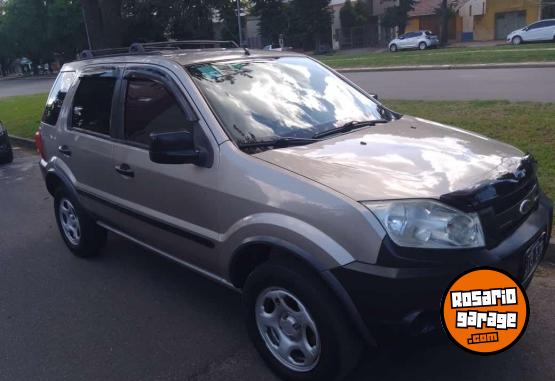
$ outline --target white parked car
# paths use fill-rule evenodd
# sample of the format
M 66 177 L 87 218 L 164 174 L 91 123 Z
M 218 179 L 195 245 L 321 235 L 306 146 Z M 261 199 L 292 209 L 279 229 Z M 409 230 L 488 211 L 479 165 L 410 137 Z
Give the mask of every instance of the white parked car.
M 415 49 L 424 50 L 428 48 L 435 47 L 439 46 L 439 38 L 430 31 L 419 31 L 417 32 L 412 32 L 406 33 L 392 40 L 389 44 L 389 50 L 392 52 L 396 52 L 403 49 Z
M 545 19 L 547 20 L 542 20 L 529 25 L 521 29 L 516 30 L 510 33 L 507 37 L 507 42 L 515 45 L 519 45 L 524 42 L 555 41 L 555 19 Z

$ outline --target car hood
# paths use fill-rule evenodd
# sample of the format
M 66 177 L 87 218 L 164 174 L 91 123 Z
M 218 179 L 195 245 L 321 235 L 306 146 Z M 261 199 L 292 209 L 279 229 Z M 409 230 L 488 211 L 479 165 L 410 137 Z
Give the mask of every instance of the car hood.
M 490 179 L 495 179 L 508 172 L 513 172 L 520 164 L 523 153 L 514 147 L 471 132 L 418 118 L 405 117 L 398 120 L 362 129 L 304 146 L 270 150 L 253 155 L 258 158 L 329 187 L 357 201 L 410 198 L 437 198 L 447 193 L 470 188 Z
M 521 32 L 525 29 L 521 28 L 519 29 L 517 29 L 509 33 L 507 37 L 513 36 L 514 35 L 519 32 Z

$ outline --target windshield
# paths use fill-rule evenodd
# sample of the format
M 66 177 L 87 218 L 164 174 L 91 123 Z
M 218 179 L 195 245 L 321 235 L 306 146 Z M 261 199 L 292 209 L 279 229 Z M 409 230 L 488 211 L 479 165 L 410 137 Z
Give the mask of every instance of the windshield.
M 283 57 L 279 58 L 197 64 L 186 67 L 228 133 L 239 144 L 273 141 L 280 138 L 309 138 L 321 131 L 336 127 L 350 121 L 389 119 L 395 118 L 392 113 L 313 60 L 303 57 Z

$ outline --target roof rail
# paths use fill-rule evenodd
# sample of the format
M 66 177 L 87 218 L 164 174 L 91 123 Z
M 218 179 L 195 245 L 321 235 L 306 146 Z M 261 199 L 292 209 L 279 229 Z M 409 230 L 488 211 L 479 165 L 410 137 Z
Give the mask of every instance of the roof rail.
M 81 60 L 91 59 L 104 56 L 139 55 L 144 54 L 160 54 L 161 51 L 168 50 L 198 49 L 215 48 L 240 48 L 238 44 L 234 41 L 228 40 L 185 40 L 181 41 L 173 41 L 142 43 L 132 43 L 129 48 L 113 48 L 94 50 L 84 50 L 79 54 L 78 59 Z

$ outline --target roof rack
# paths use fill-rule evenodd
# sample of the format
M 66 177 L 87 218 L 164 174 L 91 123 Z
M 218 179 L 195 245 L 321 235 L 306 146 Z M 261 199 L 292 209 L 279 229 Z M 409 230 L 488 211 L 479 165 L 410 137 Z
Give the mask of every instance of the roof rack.
M 94 50 L 84 50 L 79 54 L 78 59 L 81 60 L 92 59 L 97 57 L 110 56 L 132 55 L 153 54 L 161 54 L 162 51 L 169 50 L 199 49 L 216 48 L 241 48 L 235 41 L 227 40 L 183 40 L 181 41 L 173 41 L 142 43 L 133 43 L 127 48 L 114 48 Z

